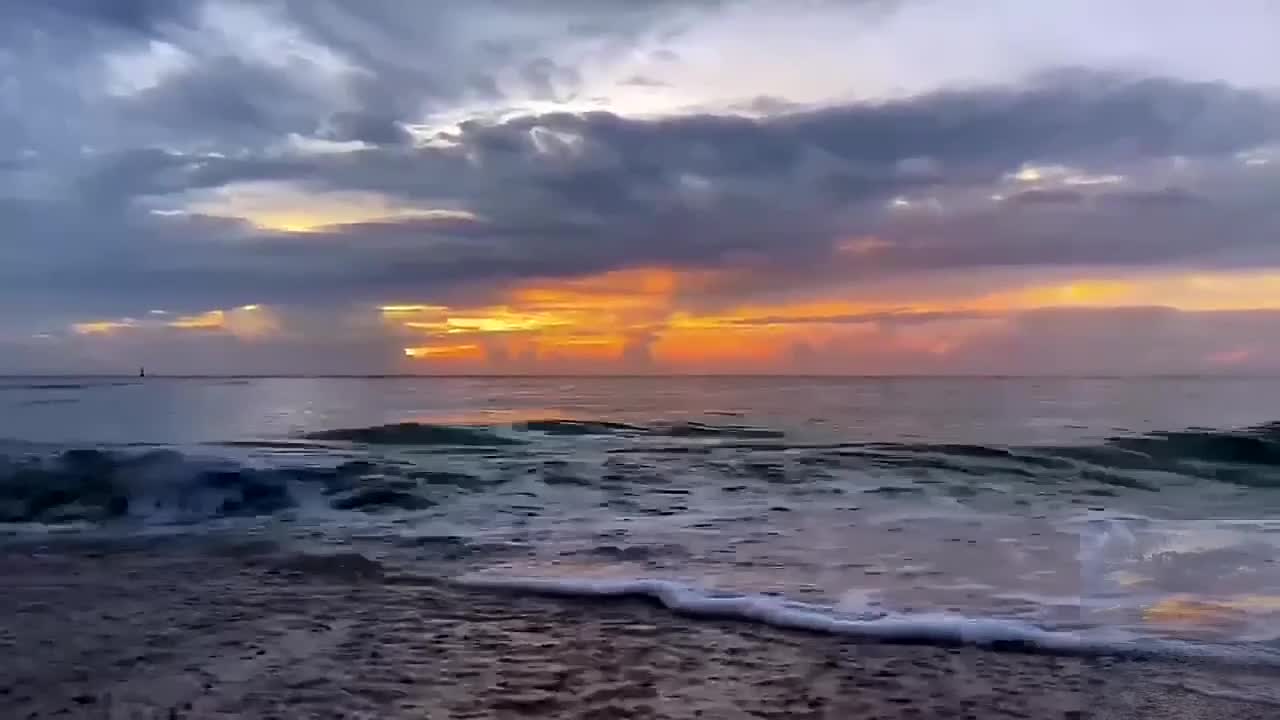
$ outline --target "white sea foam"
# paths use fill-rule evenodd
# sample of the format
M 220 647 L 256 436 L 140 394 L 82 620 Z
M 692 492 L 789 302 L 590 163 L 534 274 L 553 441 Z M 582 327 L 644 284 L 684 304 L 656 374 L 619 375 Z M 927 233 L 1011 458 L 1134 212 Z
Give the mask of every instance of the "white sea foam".
M 814 604 L 792 601 L 776 596 L 719 594 L 669 581 L 654 579 L 606 580 L 499 576 L 491 573 L 477 573 L 458 578 L 457 583 L 466 588 L 570 598 L 595 599 L 650 598 L 678 615 L 699 618 L 741 620 L 781 628 L 895 643 L 977 647 L 1059 655 L 1090 656 L 1165 657 L 1280 667 L 1280 652 L 1264 647 L 1208 644 L 1140 637 L 1125 631 L 1101 628 L 1088 631 L 1055 630 L 1011 619 L 969 617 L 946 613 L 892 613 L 876 610 L 861 615 Z

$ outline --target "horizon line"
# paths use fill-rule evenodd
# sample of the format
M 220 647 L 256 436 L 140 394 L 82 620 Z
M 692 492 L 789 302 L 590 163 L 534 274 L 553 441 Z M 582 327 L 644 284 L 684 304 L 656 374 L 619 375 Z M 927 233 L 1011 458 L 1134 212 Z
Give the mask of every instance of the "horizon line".
M 451 373 L 435 374 L 413 373 L 232 373 L 148 374 L 144 376 L 122 372 L 114 373 L 0 373 L 0 379 L 63 379 L 70 378 L 93 379 L 132 379 L 141 381 L 153 379 L 463 379 L 643 379 L 683 378 L 732 379 L 750 378 L 771 379 L 854 379 L 877 380 L 908 379 L 1223 379 L 1280 379 L 1280 370 L 1263 373 L 1162 373 L 1140 374 L 1110 373 L 874 373 L 740 373 L 727 372 L 707 373 Z

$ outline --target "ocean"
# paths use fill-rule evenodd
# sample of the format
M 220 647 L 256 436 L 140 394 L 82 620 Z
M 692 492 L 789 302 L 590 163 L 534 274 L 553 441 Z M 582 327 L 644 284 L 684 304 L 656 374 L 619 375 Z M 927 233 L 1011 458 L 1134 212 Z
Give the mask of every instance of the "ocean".
M 1280 664 L 1280 380 L 1211 378 L 1113 379 L 963 378 L 641 377 L 613 378 L 0 378 L 0 534 L 7 538 L 236 533 L 350 548 L 405 567 L 448 559 L 460 584 L 509 592 L 579 596 L 644 595 L 685 616 L 729 618 L 840 635 L 940 644 L 1011 645 L 1053 653 L 1193 656 L 1231 662 Z

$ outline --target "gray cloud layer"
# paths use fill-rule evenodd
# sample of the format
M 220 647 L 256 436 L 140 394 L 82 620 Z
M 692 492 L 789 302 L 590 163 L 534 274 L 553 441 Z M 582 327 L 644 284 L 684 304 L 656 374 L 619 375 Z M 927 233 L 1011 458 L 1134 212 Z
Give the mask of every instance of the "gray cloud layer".
M 1214 85 L 1069 75 L 1026 87 L 944 93 L 881 105 L 857 105 L 763 119 L 708 115 L 637 121 L 603 113 L 529 116 L 497 124 L 465 123 L 447 147 L 410 147 L 396 138 L 365 150 L 339 154 L 203 156 L 153 149 L 124 150 L 86 157 L 51 195 L 0 206 L 7 227 L 20 228 L 27 242 L 6 248 L 6 291 L 67 293 L 103 302 L 162 302 L 173 293 L 192 293 L 205 303 L 229 303 L 248 296 L 276 302 L 313 301 L 320 295 L 367 300 L 510 276 L 565 275 L 654 263 L 695 266 L 757 261 L 779 270 L 805 269 L 828 261 L 833 240 L 873 232 L 897 243 L 860 272 L 1039 264 L 1136 264 L 1172 261 L 1232 249 L 1264 249 L 1280 223 L 1273 202 L 1275 173 L 1237 163 L 1234 154 L 1280 138 L 1279 107 L 1271 98 Z M 157 217 L 146 212 L 156 202 L 250 181 L 294 182 L 315 192 L 370 191 L 423 207 L 464 208 L 479 215 L 478 221 L 419 219 L 336 227 L 301 237 L 264 233 L 242 223 L 203 217 Z M 957 204 L 954 211 L 895 214 L 885 210 L 889 199 L 903 194 L 946 198 L 967 190 L 995 188 L 1024 162 L 1055 163 L 1116 172 L 1175 155 L 1206 169 L 1152 190 L 1066 189 L 1021 192 L 1002 203 Z
M 561 276 L 651 264 L 756 268 L 763 286 L 974 268 L 1181 263 L 1269 266 L 1280 260 L 1271 248 L 1280 226 L 1277 164 L 1243 163 L 1239 154 L 1280 142 L 1280 101 L 1267 90 L 1073 67 L 1014 83 L 747 116 L 720 110 L 649 119 L 606 113 L 538 113 L 468 120 L 423 136 L 423 120 L 470 102 L 564 101 L 584 92 L 583 63 L 594 54 L 625 50 L 638 37 L 673 32 L 721 5 L 709 2 L 607 3 L 568 0 L 531 6 L 509 0 L 476 3 L 218 2 L 24 0 L 0 5 L 0 103 L 0 222 L 9 238 L 0 248 L 0 318 L 123 314 L 153 307 L 196 309 L 252 302 L 329 305 L 447 297 L 513 278 Z M 236 219 L 168 212 L 249 182 L 316 193 L 374 193 L 399 206 L 470 211 L 478 218 L 420 217 L 334 226 L 301 235 L 267 231 Z M 1027 164 L 1120 178 L 1119 182 L 1028 183 L 1014 177 Z M 874 234 L 891 244 L 866 255 L 832 253 L 841 239 Z M 343 152 L 308 152 L 306 143 L 354 143 Z M 759 107 L 792 108 L 783 97 Z

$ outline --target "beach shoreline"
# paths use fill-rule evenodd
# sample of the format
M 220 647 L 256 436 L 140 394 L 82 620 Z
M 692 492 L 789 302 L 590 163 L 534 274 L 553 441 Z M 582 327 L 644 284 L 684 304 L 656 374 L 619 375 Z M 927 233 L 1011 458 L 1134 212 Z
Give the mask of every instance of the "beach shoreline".
M 409 574 L 351 552 L 306 552 L 267 540 L 225 540 L 205 537 L 92 541 L 57 539 L 11 543 L 0 549 L 0 572 L 7 580 L 0 604 L 0 700 L 14 718 L 518 718 L 1113 718 L 1275 718 L 1280 711 L 1265 692 L 1280 680 L 1277 670 L 1224 668 L 1178 662 L 1062 657 L 857 641 L 736 622 L 687 619 L 640 600 L 580 601 L 467 590 L 450 582 L 458 567 L 426 561 Z

